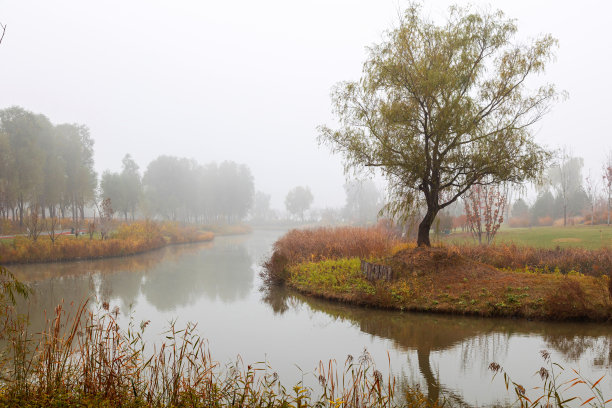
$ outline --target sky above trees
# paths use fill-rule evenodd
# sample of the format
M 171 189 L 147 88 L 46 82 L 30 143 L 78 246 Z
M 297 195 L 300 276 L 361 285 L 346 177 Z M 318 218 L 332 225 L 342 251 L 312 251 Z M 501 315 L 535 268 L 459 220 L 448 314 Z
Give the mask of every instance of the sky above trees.
M 358 79 L 367 54 L 366 46 L 381 42 L 382 32 L 396 24 L 399 11 L 407 7 L 409 3 L 395 0 L 373 1 L 318 1 L 306 2 L 268 1 L 205 2 L 185 1 L 110 1 L 93 3 L 73 0 L 50 1 L 0 1 L 0 21 L 8 27 L 0 52 L 0 109 L 15 105 L 46 115 L 55 123 L 87 123 L 95 144 L 95 168 L 100 175 L 104 170 L 121 171 L 121 159 L 129 152 L 141 169 L 161 154 L 192 158 L 202 163 L 229 160 L 247 164 L 253 173 L 257 189 L 271 194 L 271 206 L 281 209 L 287 192 L 296 185 L 310 185 L 317 207 L 343 205 L 345 197 L 341 159 L 316 145 L 317 125 L 335 125 L 331 110 L 330 89 L 338 81 Z M 612 139 L 607 122 L 612 85 L 608 72 L 612 62 L 612 28 L 607 20 L 612 6 L 604 1 L 567 2 L 502 0 L 489 3 L 517 20 L 520 38 L 530 38 L 542 33 L 551 33 L 560 43 L 557 60 L 548 66 L 546 81 L 569 93 L 569 99 L 556 105 L 537 127 L 536 140 L 551 147 L 570 146 L 573 155 L 585 158 L 585 175 L 591 168 L 598 175 Z M 445 17 L 450 0 L 427 1 L 423 9 L 435 19 Z M 469 1 L 479 6 L 490 2 Z

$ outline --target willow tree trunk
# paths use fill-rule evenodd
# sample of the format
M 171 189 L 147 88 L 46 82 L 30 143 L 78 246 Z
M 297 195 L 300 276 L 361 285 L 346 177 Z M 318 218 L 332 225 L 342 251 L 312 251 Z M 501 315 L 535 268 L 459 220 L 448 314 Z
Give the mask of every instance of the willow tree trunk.
M 437 211 L 432 209 L 428 208 L 427 212 L 425 216 L 419 225 L 418 229 L 417 244 L 419 246 L 431 246 L 429 235 L 431 227 L 436 217 Z

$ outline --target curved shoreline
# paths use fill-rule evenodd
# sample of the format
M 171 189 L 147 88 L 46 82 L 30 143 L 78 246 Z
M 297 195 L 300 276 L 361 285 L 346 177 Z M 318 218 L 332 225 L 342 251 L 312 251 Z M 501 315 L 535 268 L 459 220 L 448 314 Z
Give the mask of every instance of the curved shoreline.
M 213 241 L 216 236 L 249 234 L 253 231 L 250 226 L 242 224 L 238 225 L 183 226 L 170 222 L 137 221 L 130 224 L 122 224 L 111 238 L 105 240 L 82 238 L 84 239 L 61 239 L 54 243 L 48 240 L 31 241 L 24 237 L 17 237 L 12 244 L 0 244 L 0 265 L 38 264 L 54 263 L 105 259 L 137 255 L 172 245 Z
M 612 318 L 596 319 L 582 319 L 578 318 L 572 319 L 553 319 L 540 316 L 523 316 L 519 314 L 496 314 L 496 315 L 477 312 L 427 308 L 428 307 L 420 308 L 416 307 L 412 308 L 405 308 L 389 306 L 382 306 L 361 301 L 352 301 L 340 298 L 327 296 L 320 293 L 305 291 L 292 286 L 288 286 L 289 289 L 303 296 L 339 304 L 352 306 L 365 309 L 369 309 L 393 312 L 400 312 L 426 314 L 450 316 L 456 316 L 489 319 L 502 319 L 549 322 L 554 322 L 558 323 L 563 322 L 594 323 L 612 323 Z
M 360 271 L 358 257 L 314 262 L 304 262 L 288 266 L 285 284 L 290 288 L 304 295 L 357 306 L 390 310 L 484 317 L 498 317 L 554 321 L 581 321 L 612 322 L 612 302 L 608 293 L 608 276 L 598 278 L 583 275 L 533 274 L 523 272 L 498 270 L 486 265 L 469 265 L 461 267 L 451 274 L 446 271 L 402 275 L 389 282 L 380 280 L 367 280 Z
M 0 259 L 0 264 L 5 266 L 16 265 L 38 265 L 85 261 L 89 261 L 105 259 L 109 259 L 127 257 L 138 255 L 162 249 L 167 247 L 174 246 L 209 242 L 214 241 L 215 235 L 214 237 L 200 240 L 194 240 L 179 242 L 172 242 L 163 244 L 158 246 L 154 246 L 146 249 L 119 254 L 113 254 L 96 256 L 76 257 L 58 259 L 23 261 L 2 262 Z

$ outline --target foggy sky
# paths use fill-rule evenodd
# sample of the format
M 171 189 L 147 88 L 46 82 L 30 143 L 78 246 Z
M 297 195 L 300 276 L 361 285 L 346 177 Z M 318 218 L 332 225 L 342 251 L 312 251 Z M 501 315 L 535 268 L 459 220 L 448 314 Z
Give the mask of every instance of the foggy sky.
M 331 155 L 325 147 L 318 148 L 316 125 L 334 125 L 329 95 L 331 87 L 338 81 L 358 79 L 367 53 L 365 47 L 381 41 L 383 31 L 392 27 L 407 2 L 382 0 L 362 1 L 188 1 L 116 0 L 95 2 L 72 0 L 54 1 L 0 0 L 0 22 L 8 26 L 0 51 L 0 109 L 14 104 L 48 116 L 53 123 L 73 122 L 89 125 L 95 144 L 95 167 L 99 174 L 106 169 L 119 171 L 122 157 L 130 152 L 143 171 L 149 162 L 161 154 L 193 158 L 201 162 L 232 160 L 250 165 L 257 188 L 271 194 L 273 207 L 282 208 L 287 191 L 297 185 L 310 185 L 317 207 L 338 206 L 344 204 L 344 178 L 340 157 Z M 521 39 L 549 32 L 561 42 L 556 61 L 549 66 L 545 80 L 570 93 L 568 101 L 557 103 L 550 114 L 536 125 L 536 140 L 553 148 L 566 144 L 599 176 L 605 153 L 612 148 L 612 132 L 609 125 L 610 111 L 612 47 L 611 6 L 608 1 L 473 1 L 469 3 L 500 9 L 517 20 Z M 433 19 L 443 18 L 451 1 L 428 1 L 423 8 Z

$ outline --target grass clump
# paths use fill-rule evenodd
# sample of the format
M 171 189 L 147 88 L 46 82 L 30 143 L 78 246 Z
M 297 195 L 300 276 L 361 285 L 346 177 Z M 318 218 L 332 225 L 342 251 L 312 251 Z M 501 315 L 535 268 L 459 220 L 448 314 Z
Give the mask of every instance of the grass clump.
M 342 258 L 337 260 L 328 260 L 317 262 L 307 262 L 298 264 L 290 267 L 290 280 L 293 285 L 304 289 L 309 288 L 313 293 L 318 292 L 324 293 L 329 290 L 331 293 L 348 295 L 358 293 L 362 295 L 370 294 L 374 294 L 375 290 L 374 286 L 369 282 L 363 279 L 360 270 L 360 262 L 359 258 Z

